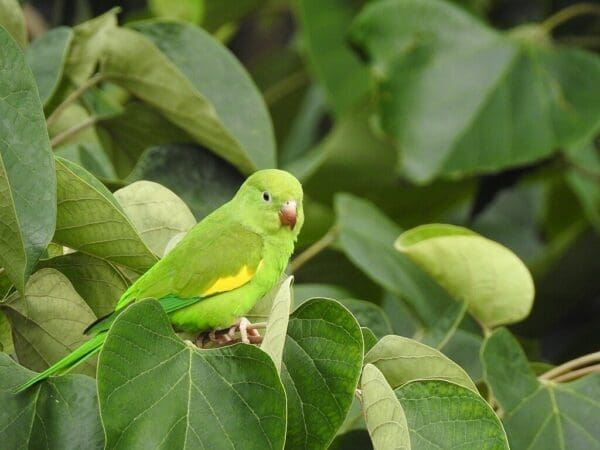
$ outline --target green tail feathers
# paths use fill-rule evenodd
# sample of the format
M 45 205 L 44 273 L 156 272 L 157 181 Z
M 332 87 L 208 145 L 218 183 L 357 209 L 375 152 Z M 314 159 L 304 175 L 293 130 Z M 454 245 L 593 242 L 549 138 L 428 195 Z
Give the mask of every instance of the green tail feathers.
M 26 382 L 18 386 L 15 390 L 16 393 L 24 391 L 35 384 L 53 375 L 61 375 L 66 373 L 100 350 L 106 338 L 106 333 L 104 332 L 95 336 L 86 342 L 69 354 L 47 369 L 33 377 Z

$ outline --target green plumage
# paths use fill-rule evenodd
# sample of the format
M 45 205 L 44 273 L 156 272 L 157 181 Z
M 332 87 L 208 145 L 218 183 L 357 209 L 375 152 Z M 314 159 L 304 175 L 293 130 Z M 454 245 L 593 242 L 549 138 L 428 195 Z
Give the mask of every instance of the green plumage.
M 50 376 L 63 374 L 98 351 L 104 342 L 107 331 L 119 312 L 132 302 L 146 298 L 157 298 L 168 314 L 176 330 L 196 332 L 227 328 L 247 313 L 279 280 L 287 264 L 303 222 L 302 191 L 300 183 L 287 172 L 271 169 L 257 172 L 247 179 L 231 201 L 216 210 L 190 230 L 177 246 L 129 287 L 118 302 L 114 313 L 96 322 L 86 332 L 95 336 L 64 358 L 16 389 L 20 391 Z M 293 224 L 289 226 L 290 202 L 294 205 Z

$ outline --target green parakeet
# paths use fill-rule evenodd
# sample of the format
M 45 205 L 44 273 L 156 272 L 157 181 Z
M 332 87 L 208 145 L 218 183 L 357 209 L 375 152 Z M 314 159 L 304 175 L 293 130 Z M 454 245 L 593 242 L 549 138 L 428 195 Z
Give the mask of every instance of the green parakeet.
M 174 248 L 127 289 L 118 302 L 113 313 L 91 325 L 86 332 L 95 336 L 55 364 L 17 388 L 21 391 L 52 375 L 64 374 L 101 349 L 110 325 L 122 309 L 138 299 L 156 298 L 168 314 L 175 329 L 180 331 L 201 332 L 226 328 L 237 325 L 246 343 L 248 322 L 243 316 L 277 283 L 285 269 L 304 220 L 302 187 L 297 179 L 285 171 L 269 169 L 256 172 L 245 181 L 233 198 L 194 226 Z

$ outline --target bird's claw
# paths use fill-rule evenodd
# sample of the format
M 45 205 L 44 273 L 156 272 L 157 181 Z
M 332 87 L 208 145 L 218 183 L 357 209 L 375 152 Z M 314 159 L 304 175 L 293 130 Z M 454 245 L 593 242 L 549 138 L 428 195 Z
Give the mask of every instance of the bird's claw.
M 247 318 L 242 317 L 232 326 L 227 331 L 221 330 L 214 330 L 207 333 L 201 333 L 196 340 L 197 347 L 202 348 L 208 343 L 213 343 L 217 346 L 222 346 L 230 344 L 236 340 L 235 335 L 239 330 L 242 342 L 248 344 L 258 344 L 262 343 L 263 338 L 258 331 Z

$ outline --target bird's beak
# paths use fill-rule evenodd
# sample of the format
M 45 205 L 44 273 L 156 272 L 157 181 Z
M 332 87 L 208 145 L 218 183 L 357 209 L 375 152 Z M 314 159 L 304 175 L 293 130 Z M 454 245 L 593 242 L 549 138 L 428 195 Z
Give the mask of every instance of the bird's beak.
M 295 226 L 297 217 L 297 206 L 296 201 L 292 200 L 287 200 L 279 211 L 279 216 L 281 224 L 289 226 L 292 231 Z

